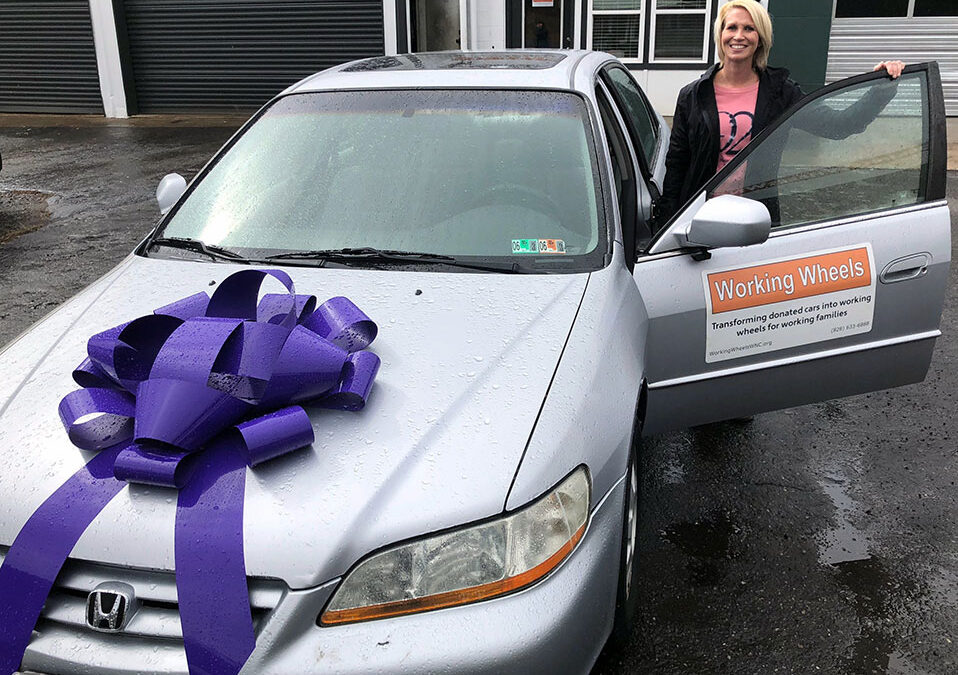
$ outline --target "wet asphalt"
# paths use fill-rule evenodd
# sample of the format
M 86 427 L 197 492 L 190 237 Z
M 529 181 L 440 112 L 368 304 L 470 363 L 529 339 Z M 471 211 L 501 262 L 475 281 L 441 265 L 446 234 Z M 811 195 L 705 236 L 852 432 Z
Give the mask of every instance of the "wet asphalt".
M 644 444 L 639 562 L 642 609 L 631 644 L 620 652 L 602 652 L 594 673 L 958 673 L 958 285 L 958 265 L 953 265 L 938 344 L 928 377 L 922 384 L 756 416 L 751 422 L 721 423 L 652 438 Z M 131 121 L 73 116 L 0 116 L 0 345 L 5 343 L 119 262 L 152 227 L 158 216 L 153 194 L 162 175 L 175 170 L 190 178 L 243 121 L 236 117 L 141 117 Z M 953 223 L 958 223 L 958 172 L 950 171 L 948 189 Z

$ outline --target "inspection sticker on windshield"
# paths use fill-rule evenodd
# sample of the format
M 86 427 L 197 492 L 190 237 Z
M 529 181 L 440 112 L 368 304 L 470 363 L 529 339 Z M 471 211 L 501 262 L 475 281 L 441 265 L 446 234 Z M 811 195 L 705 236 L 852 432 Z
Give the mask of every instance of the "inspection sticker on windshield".
M 566 254 L 566 249 L 564 240 L 560 239 L 512 239 L 512 250 L 513 254 Z
M 711 363 L 869 332 L 873 323 L 876 284 L 871 246 L 867 243 L 847 248 L 815 252 L 799 257 L 772 260 L 752 266 L 729 268 L 703 273 L 706 302 L 706 362 Z

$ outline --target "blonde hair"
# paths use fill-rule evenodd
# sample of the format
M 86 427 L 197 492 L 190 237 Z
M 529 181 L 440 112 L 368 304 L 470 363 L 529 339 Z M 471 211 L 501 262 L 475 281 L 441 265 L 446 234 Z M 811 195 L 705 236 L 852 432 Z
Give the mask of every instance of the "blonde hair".
M 714 26 L 714 39 L 717 47 L 719 62 L 724 65 L 725 55 L 721 40 L 722 31 L 724 30 L 726 18 L 730 11 L 735 8 L 741 8 L 748 12 L 752 19 L 759 37 L 759 43 L 754 56 L 754 66 L 761 71 L 766 68 L 773 39 L 772 22 L 767 10 L 756 0 L 731 0 L 720 7 Z

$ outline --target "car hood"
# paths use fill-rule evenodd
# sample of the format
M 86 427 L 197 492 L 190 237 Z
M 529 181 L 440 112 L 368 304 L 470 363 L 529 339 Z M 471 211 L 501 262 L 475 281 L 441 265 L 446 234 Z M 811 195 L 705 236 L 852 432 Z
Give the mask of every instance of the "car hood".
M 281 578 L 294 588 L 306 588 L 339 576 L 369 551 L 405 539 L 500 513 L 583 294 L 588 275 L 518 275 L 346 269 L 288 268 L 299 293 L 315 294 L 320 302 L 337 294 L 349 297 L 380 326 L 372 348 L 383 362 L 365 409 L 361 413 L 310 409 L 315 436 L 313 445 L 247 471 L 244 530 L 247 571 L 249 575 Z M 34 327 L 0 355 L 0 545 L 9 545 L 34 510 L 91 456 L 71 444 L 56 412 L 60 398 L 76 388 L 70 372 L 84 357 L 88 337 L 200 290 L 206 290 L 242 266 L 132 258 Z M 112 564 L 172 571 L 176 492 L 170 489 L 136 485 L 125 488 L 99 515 L 75 547 L 71 557 Z

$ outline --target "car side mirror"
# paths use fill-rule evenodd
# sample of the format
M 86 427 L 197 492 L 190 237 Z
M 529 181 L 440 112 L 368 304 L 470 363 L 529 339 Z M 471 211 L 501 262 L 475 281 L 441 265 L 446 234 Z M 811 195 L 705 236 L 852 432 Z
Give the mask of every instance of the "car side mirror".
M 760 244 L 767 240 L 771 227 L 771 219 L 767 207 L 761 202 L 734 195 L 726 194 L 707 200 L 694 215 L 688 227 L 682 246 L 688 248 L 702 248 L 739 247 Z
M 156 197 L 159 207 L 161 215 L 165 215 L 181 196 L 185 191 L 187 184 L 186 179 L 181 175 L 177 173 L 170 173 L 162 178 L 156 190 Z

